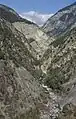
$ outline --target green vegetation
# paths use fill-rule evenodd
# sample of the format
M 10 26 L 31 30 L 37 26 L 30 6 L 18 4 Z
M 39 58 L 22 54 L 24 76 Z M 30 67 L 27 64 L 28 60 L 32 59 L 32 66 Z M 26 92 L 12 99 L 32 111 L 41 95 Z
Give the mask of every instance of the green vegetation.
M 76 61 L 74 57 L 74 55 L 73 58 L 72 58 L 68 61 L 66 61 L 66 63 L 61 65 L 60 67 L 52 68 L 52 66 L 49 67 L 48 70 L 46 78 L 44 79 L 44 83 L 48 85 L 48 86 L 54 90 L 59 91 L 64 91 L 63 87 L 62 89 L 62 84 L 63 84 L 69 81 L 72 76 L 74 75 L 75 71 L 76 64 L 75 66 L 76 62 Z M 54 62 L 53 61 L 54 64 L 57 63 L 57 62 L 59 59 L 57 59 L 57 61 L 56 60 L 56 58 Z
M 48 87 L 52 88 L 53 90 L 57 89 L 55 90 L 62 90 L 61 84 L 65 83 L 64 82 L 64 78 L 65 80 L 64 74 L 59 70 L 61 69 L 56 68 L 58 69 L 54 69 L 50 70 L 50 73 L 49 71 L 44 81 L 44 83 L 48 85 Z
M 71 32 L 74 32 L 76 28 L 72 30 L 69 30 L 62 35 L 58 36 L 57 36 L 56 40 L 51 43 L 51 46 L 52 44 L 55 48 L 56 47 L 59 45 L 59 47 L 63 45 L 68 37 L 71 36 L 69 35 L 73 33 Z
M 59 45 L 60 46 L 64 44 L 65 42 L 65 36 L 61 36 L 59 37 L 54 41 L 53 41 L 51 45 L 54 45 L 52 46 L 57 47 Z

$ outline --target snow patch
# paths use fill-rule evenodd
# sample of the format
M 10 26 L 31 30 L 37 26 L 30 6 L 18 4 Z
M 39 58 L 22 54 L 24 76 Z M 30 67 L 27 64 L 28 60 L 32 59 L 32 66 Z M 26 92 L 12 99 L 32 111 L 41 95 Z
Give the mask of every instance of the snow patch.
M 40 13 L 33 11 L 28 11 L 30 12 L 21 13 L 20 16 L 35 23 L 40 26 L 41 26 L 54 14 L 46 14 Z

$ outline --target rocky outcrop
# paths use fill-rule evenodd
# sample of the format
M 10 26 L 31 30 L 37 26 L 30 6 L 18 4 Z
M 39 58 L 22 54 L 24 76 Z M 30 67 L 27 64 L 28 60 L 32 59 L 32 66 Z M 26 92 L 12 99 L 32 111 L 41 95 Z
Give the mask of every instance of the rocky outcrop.
M 56 119 L 76 119 L 76 106 L 74 106 L 74 105 L 70 103 L 71 104 L 68 104 L 63 107 L 63 111 L 60 113 L 58 118 Z
M 57 37 L 60 35 L 64 34 L 70 30 L 71 29 L 75 27 L 76 27 L 76 2 L 71 5 L 64 8 L 60 10 L 50 18 L 48 20 L 43 26 L 42 29 L 43 27 L 43 29 L 47 34 L 56 38 Z
M 14 22 L 13 24 L 15 28 L 25 35 L 29 43 L 32 48 L 32 50 L 33 48 L 36 54 L 33 56 L 35 57 L 39 60 L 40 60 L 45 52 L 48 48 L 50 43 L 55 39 L 51 38 L 44 33 L 38 26 L 34 24 L 30 24 L 23 22 Z

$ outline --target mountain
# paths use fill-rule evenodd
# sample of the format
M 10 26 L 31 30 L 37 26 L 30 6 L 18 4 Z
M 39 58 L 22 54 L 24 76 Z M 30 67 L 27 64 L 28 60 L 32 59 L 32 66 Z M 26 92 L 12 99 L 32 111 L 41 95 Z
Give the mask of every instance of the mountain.
M 57 100 L 56 102 L 57 96 L 55 100 L 53 96 L 52 97 L 47 87 L 43 85 L 40 81 L 44 75 L 40 68 L 40 61 L 36 59 L 34 53 L 34 49 L 30 44 L 31 41 L 32 43 L 32 39 L 28 40 L 30 39 L 21 31 L 16 28 L 15 23 L 17 23 L 23 25 L 27 27 L 29 26 L 29 20 L 27 24 L 26 21 L 25 23 L 26 19 L 24 21 L 20 21 L 17 19 L 12 22 L 10 19 L 11 17 L 13 20 L 14 13 L 8 12 L 10 8 L 8 7 L 4 6 L 4 8 L 0 8 L 4 10 L 7 15 L 6 17 L 1 15 L 0 20 L 0 119 L 45 119 L 50 119 L 51 115 L 54 119 L 58 114 L 59 109 L 58 105 Z M 37 26 L 38 31 L 39 30 L 39 26 L 38 28 L 37 25 L 34 24 L 33 25 L 31 24 L 30 28 L 32 27 L 32 31 L 34 26 L 35 25 L 35 29 Z M 44 32 L 40 30 L 41 34 L 39 35 L 43 35 Z M 53 95 L 56 95 L 52 92 L 50 92 L 54 94 Z M 9 18 L 8 20 L 8 16 L 10 16 Z M 27 33 L 30 33 L 31 29 L 30 31 Z M 3 7 L 3 5 L 1 5 L 2 7 Z M 45 36 L 49 37 L 46 35 L 45 35 Z
M 13 24 L 16 29 L 23 33 L 26 37 L 30 45 L 35 52 L 34 54 L 33 52 L 35 59 L 36 57 L 39 61 L 40 60 L 46 50 L 48 49 L 49 45 L 54 39 L 49 37 L 45 32 L 44 34 L 44 30 L 43 32 L 37 25 L 30 24 L 23 22 L 14 22 Z
M 60 35 L 64 34 L 70 30 L 71 29 L 75 27 L 76 27 L 76 2 L 71 5 L 64 8 L 60 10 L 54 15 L 50 18 L 48 20 L 43 26 L 44 27 L 42 27 L 45 32 L 49 35 L 55 37 L 59 36 Z
M 56 98 L 60 101 L 58 101 L 61 108 L 62 113 L 61 111 L 57 119 L 75 119 L 76 117 L 75 115 L 76 111 L 76 27 L 72 29 L 67 33 L 63 36 L 58 37 L 58 38 L 51 43 L 49 48 L 48 49 L 45 53 L 41 61 L 42 63 L 41 62 L 41 67 L 42 71 L 46 73 L 46 76 L 43 81 L 45 85 L 47 85 L 50 89 L 51 87 L 53 91 L 60 95 L 60 100 L 58 96 L 58 98 Z
M 47 26 L 49 29 L 53 28 L 53 30 L 50 30 L 49 34 L 50 32 L 55 38 L 55 39 L 49 46 L 47 50 L 45 52 L 42 59 L 41 60 L 41 67 L 42 71 L 46 73 L 47 75 L 45 81 L 49 86 L 50 87 L 54 89 L 52 90 L 56 89 L 61 90 L 65 90 L 64 92 L 70 91 L 72 85 L 75 85 L 70 83 L 75 83 L 75 79 L 76 75 L 75 76 L 76 69 L 75 60 L 76 54 L 75 49 L 76 51 L 76 24 L 75 26 L 76 19 L 75 15 L 76 5 L 76 1 L 75 3 L 60 10 L 53 16 L 51 17 L 43 27 L 45 32 L 46 28 L 47 30 Z M 61 19 L 64 15 L 66 19 Z M 67 90 L 68 85 L 69 87 Z M 63 27 L 64 25 L 64 29 Z M 66 25 L 66 29 L 65 27 Z M 56 28 L 57 26 L 57 30 Z M 60 29 L 60 33 L 59 31 Z M 64 30 L 61 30 L 62 29 Z M 53 31 L 55 32 L 52 32 Z M 69 83 L 66 83 L 67 82 Z
M 46 33 L 44 26 L 41 28 L 37 25 L 36 24 L 25 19 L 18 15 L 13 9 L 8 7 L 4 5 L 0 5 L 0 119 L 66 119 L 70 118 L 71 119 L 75 119 L 76 117 L 76 30 L 74 13 L 75 11 L 76 5 L 75 3 L 61 10 L 49 19 L 48 21 L 54 17 L 55 15 L 56 24 L 61 18 L 57 16 L 64 13 L 64 11 L 69 13 L 73 12 L 73 17 L 71 16 L 70 15 L 69 22 L 67 22 L 68 14 L 66 20 L 64 18 L 64 21 L 67 27 L 62 32 L 61 27 L 59 24 L 58 28 L 61 32 L 57 30 L 55 34 L 53 34 L 53 32 L 50 34 Z M 56 25 L 50 22 L 51 25 L 53 29 L 53 25 L 57 26 Z M 57 22 L 56 16 L 59 20 Z M 52 34 L 52 37 L 50 37 L 51 35 Z
M 75 115 L 76 111 L 76 11 L 76 3 L 73 4 L 60 10 L 46 22 L 47 23 L 42 27 L 45 32 L 50 36 L 54 37 L 55 38 L 49 46 L 47 50 L 45 52 L 41 60 L 41 67 L 42 71 L 46 73 L 46 77 L 44 78 L 44 82 L 45 86 L 47 84 L 50 89 L 51 87 L 53 91 L 60 95 L 61 98 L 59 102 L 61 109 L 61 111 L 59 115 L 58 119 L 66 119 L 70 118 L 71 119 L 75 119 L 76 117 Z
M 18 31 L 22 32 L 22 34 L 24 34 L 28 41 L 27 41 L 29 44 L 30 45 L 26 44 L 28 49 L 33 55 L 33 56 L 39 60 L 43 55 L 45 51 L 46 50 L 53 39 L 48 36 L 47 35 L 47 34 L 42 31 L 36 24 L 21 17 L 11 8 L 4 5 L 0 5 L 0 17 L 3 18 L 9 22 L 11 22 Z
M 15 28 L 24 34 L 28 41 L 33 50 L 31 50 L 35 52 L 32 52 L 33 56 L 38 60 L 40 60 L 45 52 L 48 48 L 50 44 L 54 39 L 49 37 L 43 30 L 42 32 L 42 29 L 38 27 L 38 26 L 34 24 L 30 24 L 23 22 L 14 22 L 13 24 Z
M 20 16 L 33 22 L 40 26 L 42 26 L 48 19 L 49 18 L 54 14 L 47 14 L 39 13 L 35 11 L 28 11 L 30 12 L 21 13 Z
M 22 119 L 29 119 L 27 118 L 36 119 L 40 119 L 41 115 L 44 119 L 43 115 L 44 117 L 43 113 L 46 113 L 46 117 L 51 113 L 47 112 L 47 107 L 46 105 L 49 101 L 49 97 L 48 92 L 46 93 L 45 89 L 40 85 L 37 79 L 39 77 L 35 74 L 38 73 L 38 69 L 35 73 L 36 69 L 35 64 L 34 64 L 36 60 L 34 58 L 30 53 L 25 45 L 24 41 L 25 42 L 27 42 L 27 40 L 20 32 L 16 30 L 12 24 L 5 20 L 1 18 L 0 21 L 0 119 Z M 48 107 L 49 111 L 51 110 Z M 36 78 L 35 77 L 36 75 Z
M 50 47 L 49 52 L 46 56 L 45 54 L 46 58 L 41 61 L 46 62 L 46 66 L 47 68 L 46 70 L 48 74 L 47 78 L 47 82 L 49 86 L 51 86 L 53 89 L 56 88 L 54 89 L 58 88 L 59 90 L 60 86 L 62 91 L 62 87 L 68 87 L 70 85 L 71 87 L 71 82 L 73 83 L 74 80 L 72 79 L 75 79 L 76 65 L 75 66 L 76 61 L 75 63 L 76 51 L 75 53 L 76 47 L 76 28 L 72 30 L 71 30 L 69 34 L 66 35 L 68 36 L 63 39 L 64 41 L 65 42 L 61 41 L 63 43 L 58 44 L 57 40 L 53 42 L 52 43 Z M 71 81 L 70 84 L 66 83 L 67 82 L 70 80 Z M 67 88 L 65 92 L 69 91 L 68 90 Z M 66 84 L 65 83 L 67 84 L 63 86 L 62 84 Z M 55 83 L 56 83 L 56 87 L 55 88 Z M 63 38 L 59 39 L 62 40 L 62 39 Z M 48 60 L 48 65 L 47 63 Z M 42 64 L 44 64 L 43 62 Z M 54 82 L 55 80 L 56 82 Z M 44 66 L 45 68 L 45 65 Z M 54 83 L 54 86 L 53 84 Z
M 13 8 L 8 7 L 5 5 L 0 4 L 0 18 L 3 18 L 8 21 L 12 23 L 18 21 L 23 21 L 27 23 L 27 22 L 31 24 L 33 24 L 33 22 L 31 22 L 25 19 L 21 18 L 18 14 L 19 13 L 14 12 L 16 11 L 12 9 Z
M 50 24 L 47 25 L 49 28 L 54 28 L 55 35 L 51 30 L 50 32 L 52 35 L 49 34 L 48 32 L 46 32 L 45 27 L 44 27 L 46 24 L 42 28 L 38 29 L 38 27 L 37 27 L 37 31 L 39 31 L 38 34 L 36 32 L 34 32 L 32 34 L 34 34 L 33 38 L 37 41 L 37 44 L 39 44 L 38 46 L 41 46 L 41 49 L 39 49 L 39 47 L 38 48 L 39 49 L 39 53 L 41 53 L 39 54 L 39 58 L 36 58 L 39 59 L 40 62 L 40 68 L 41 68 L 41 70 L 45 73 L 45 77 L 44 76 L 42 81 L 43 81 L 44 85 L 47 85 L 48 87 L 51 88 L 54 93 L 54 98 L 55 98 L 55 96 L 57 96 L 57 98 L 56 99 L 59 105 L 61 107 L 61 110 L 63 108 L 64 111 L 64 108 L 67 104 L 71 104 L 74 105 L 76 107 L 76 62 L 75 59 L 76 59 L 76 25 L 75 25 L 76 18 L 75 18 L 76 3 L 73 4 L 65 8 L 64 8 L 54 15 L 54 16 L 51 17 L 49 20 L 50 21 Z M 39 38 L 37 37 L 38 39 L 36 40 L 36 34 L 37 34 L 37 36 L 39 36 L 39 34 L 41 34 L 42 31 L 45 35 L 41 35 L 41 36 L 45 36 L 46 35 L 48 38 L 45 39 L 45 37 L 43 38 L 41 37 L 41 40 L 40 37 Z M 27 40 L 29 36 L 31 36 L 30 32 L 31 33 L 31 31 L 29 30 L 29 32 L 28 32 L 27 34 L 23 32 L 23 28 L 21 30 L 20 31 L 21 32 L 21 30 L 22 30 L 23 33 L 24 33 L 25 36 L 27 36 Z M 14 23 L 14 26 L 19 30 L 22 27 L 20 26 L 20 28 L 19 28 L 20 21 L 19 24 L 16 23 L 16 24 Z M 63 16 L 68 16 L 64 19 L 59 18 Z M 50 19 L 52 19 L 55 20 L 55 22 L 56 24 L 55 25 L 53 21 L 50 21 Z M 58 26 L 57 26 L 58 29 L 55 28 L 57 23 Z M 31 28 L 33 32 L 33 28 L 34 28 L 34 26 L 32 26 L 32 28 Z M 36 45 L 34 46 L 33 44 L 32 47 L 34 48 Z M 30 27 L 28 27 L 28 26 L 26 27 L 28 29 L 28 28 L 30 29 Z M 44 47 L 46 46 L 47 43 L 47 48 Z M 68 113 L 66 112 L 68 117 Z M 59 116 L 60 119 L 62 118 Z M 51 24 L 51 27 L 50 27 L 50 24 Z M 56 32 L 55 32 L 55 29 L 56 29 Z M 24 31 L 27 31 L 27 30 L 24 30 Z M 28 37 L 27 35 L 29 33 Z M 37 50 L 37 48 L 34 49 Z M 54 110 L 54 113 L 55 113 L 55 110 Z M 73 14 L 73 16 L 71 14 Z M 54 19 L 53 17 L 55 17 Z M 67 27 L 66 29 L 65 27 Z M 50 37 L 51 35 L 52 37 Z M 52 37 L 54 37 L 53 39 Z M 44 41 L 46 42 L 44 43 Z M 42 51 L 42 49 L 44 50 Z M 21 24 L 22 25 L 22 23 Z M 53 26 L 54 25 L 54 27 Z M 50 93 L 51 94 L 51 92 Z M 62 113 L 63 114 L 63 112 Z

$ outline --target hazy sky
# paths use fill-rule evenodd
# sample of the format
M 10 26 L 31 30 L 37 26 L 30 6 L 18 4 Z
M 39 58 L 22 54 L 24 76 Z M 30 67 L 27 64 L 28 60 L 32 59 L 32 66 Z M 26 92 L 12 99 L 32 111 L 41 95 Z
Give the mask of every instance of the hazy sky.
M 22 12 L 35 11 L 43 13 L 54 13 L 59 10 L 59 9 L 64 7 L 74 2 L 76 2 L 76 0 L 0 0 L 1 5 L 2 4 L 5 4 L 15 9 L 17 12 L 22 13 Z

